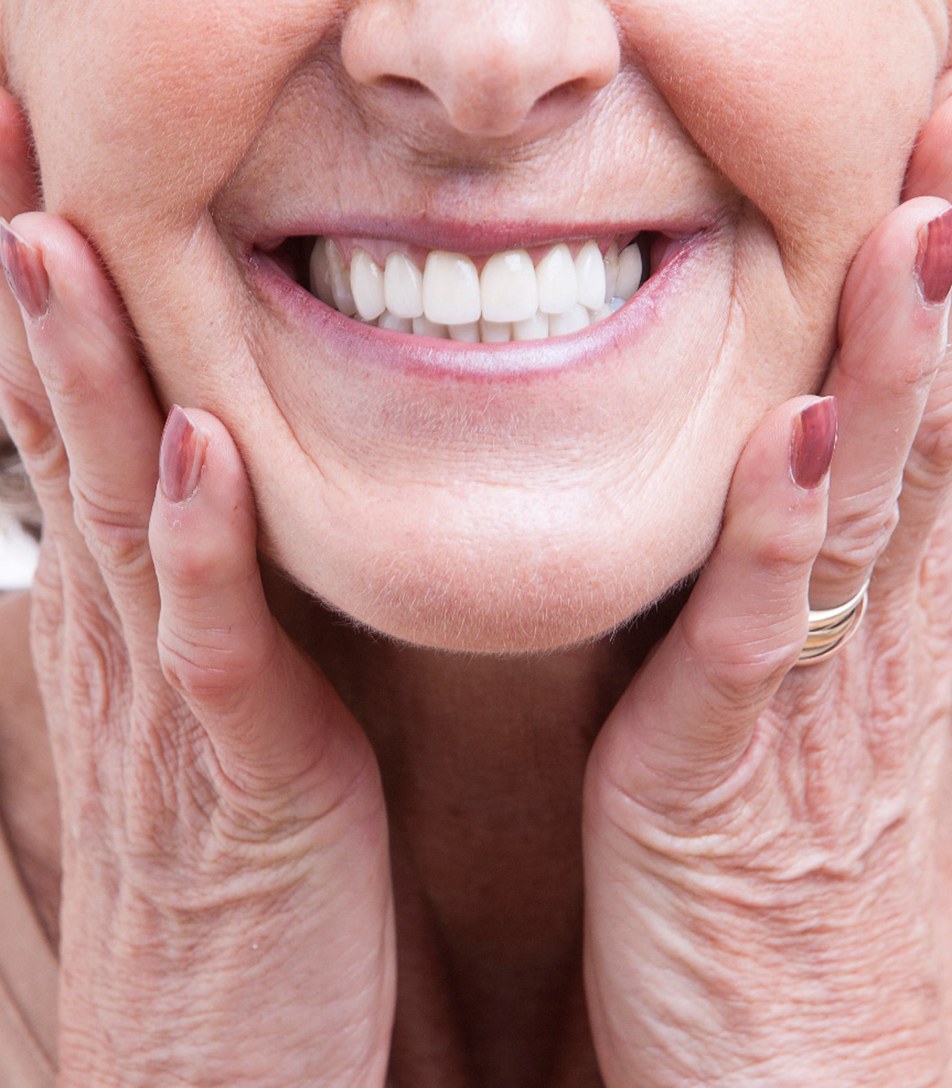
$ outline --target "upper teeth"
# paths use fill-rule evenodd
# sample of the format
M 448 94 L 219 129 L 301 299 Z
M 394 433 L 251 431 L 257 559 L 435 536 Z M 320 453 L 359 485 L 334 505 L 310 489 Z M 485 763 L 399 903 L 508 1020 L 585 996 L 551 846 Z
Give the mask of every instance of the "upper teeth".
M 613 313 L 640 288 L 643 272 L 642 255 L 636 242 L 620 250 L 614 242 L 604 255 L 595 239 L 584 243 L 574 256 L 566 242 L 548 248 L 535 265 L 527 250 L 512 250 L 489 255 L 480 272 L 470 256 L 438 250 L 427 253 L 423 269 L 405 252 L 396 248 L 387 255 L 383 267 L 359 244 L 354 245 L 348 269 L 339 246 L 332 238 L 317 238 L 310 260 L 310 288 L 319 299 L 341 312 L 390 330 L 467 341 L 493 342 L 540 339 L 575 332 Z

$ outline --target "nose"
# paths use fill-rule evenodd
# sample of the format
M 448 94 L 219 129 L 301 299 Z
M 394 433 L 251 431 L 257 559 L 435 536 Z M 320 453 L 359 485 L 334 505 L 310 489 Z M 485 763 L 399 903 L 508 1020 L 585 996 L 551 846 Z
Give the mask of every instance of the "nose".
M 350 11 L 343 29 L 342 50 L 344 68 L 356 87 L 372 91 L 366 102 L 404 128 L 418 120 L 437 121 L 470 138 L 536 138 L 571 123 L 618 73 L 620 54 L 617 28 L 604 0 L 360 0 Z

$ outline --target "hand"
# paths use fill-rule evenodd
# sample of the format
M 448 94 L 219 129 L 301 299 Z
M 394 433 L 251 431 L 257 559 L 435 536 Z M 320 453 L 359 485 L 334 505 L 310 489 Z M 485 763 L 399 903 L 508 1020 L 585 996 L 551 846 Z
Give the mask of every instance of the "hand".
M 42 504 L 44 531 L 33 602 L 33 653 L 52 738 L 63 826 L 60 1088 L 198 1084 L 378 1086 L 384 1084 L 394 1004 L 395 962 L 385 807 L 371 746 L 318 669 L 289 641 L 268 611 L 259 576 L 252 496 L 237 452 L 223 426 L 204 411 L 174 409 L 165 426 L 116 298 L 88 244 L 63 220 L 36 212 L 16 217 L 2 252 L 23 307 L 23 324 L 8 297 L 0 326 L 0 407 Z M 23 124 L 9 98 L 0 99 L 0 210 L 18 212 L 31 201 Z
M 840 436 L 831 478 L 825 477 L 822 432 L 803 456 L 803 420 L 817 424 L 827 411 L 816 398 L 800 398 L 776 409 L 753 435 L 735 471 L 719 541 L 673 629 L 636 677 L 598 737 L 586 781 L 587 982 L 592 1024 L 608 1088 L 671 1086 L 935 1086 L 948 1084 L 952 1046 L 952 563 L 952 372 L 946 361 L 948 305 L 940 300 L 952 281 L 952 219 L 943 200 L 922 196 L 903 205 L 876 230 L 854 262 L 841 303 L 840 347 L 823 392 L 837 397 Z M 872 574 L 869 611 L 851 644 L 825 663 L 791 671 L 806 636 L 807 600 L 820 609 L 848 601 Z M 952 179 L 947 140 L 934 140 L 947 118 L 923 138 L 910 174 L 910 196 L 923 177 Z M 915 270 L 922 240 L 929 239 L 926 299 Z

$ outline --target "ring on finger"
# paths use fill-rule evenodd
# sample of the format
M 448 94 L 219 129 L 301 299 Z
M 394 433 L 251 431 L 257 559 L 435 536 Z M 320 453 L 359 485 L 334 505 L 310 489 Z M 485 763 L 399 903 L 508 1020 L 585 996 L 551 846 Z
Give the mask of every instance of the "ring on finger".
M 809 610 L 808 634 L 796 664 L 800 666 L 816 664 L 832 656 L 843 648 L 858 628 L 867 609 L 869 581 L 868 579 L 857 594 L 844 604 L 831 609 Z

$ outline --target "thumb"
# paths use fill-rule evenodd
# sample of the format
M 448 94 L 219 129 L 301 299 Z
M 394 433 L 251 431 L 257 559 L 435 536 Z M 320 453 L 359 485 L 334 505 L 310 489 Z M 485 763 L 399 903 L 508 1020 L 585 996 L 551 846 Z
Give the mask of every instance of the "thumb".
M 315 804 L 332 805 L 337 796 L 320 796 L 323 788 L 338 796 L 372 765 L 369 743 L 321 671 L 294 645 L 271 614 L 262 587 L 256 549 L 256 523 L 250 489 L 239 454 L 225 428 L 209 413 L 172 407 L 163 435 L 160 458 L 160 478 L 150 524 L 149 539 L 160 591 L 159 652 L 163 673 L 205 728 L 224 772 L 235 782 L 259 795 L 286 789 L 287 783 L 307 777 Z
M 738 463 L 729 493 L 721 535 L 687 602 L 670 632 L 633 680 L 601 732 L 593 754 L 593 766 L 602 770 L 600 780 L 641 805 L 660 811 L 713 790 L 735 770 L 750 745 L 759 716 L 800 653 L 807 632 L 808 590 L 811 569 L 825 534 L 828 471 L 835 437 L 835 401 L 803 396 L 774 410 L 754 433 Z

